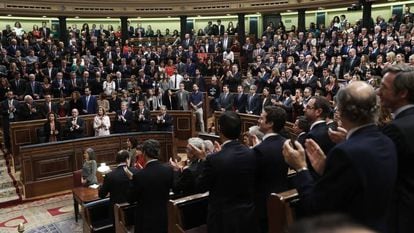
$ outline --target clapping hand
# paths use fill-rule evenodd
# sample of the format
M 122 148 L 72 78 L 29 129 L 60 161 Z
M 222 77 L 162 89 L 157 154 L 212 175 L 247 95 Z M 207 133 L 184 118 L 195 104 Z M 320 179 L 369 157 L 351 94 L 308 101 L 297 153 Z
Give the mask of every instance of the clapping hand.
M 326 162 L 326 156 L 322 150 L 319 146 L 315 141 L 311 139 L 307 139 L 305 143 L 307 155 L 315 171 L 320 175 L 322 175 L 324 171 Z
M 126 166 L 123 168 L 125 173 L 129 179 L 130 180 L 134 179 L 133 178 L 133 173 L 129 170 L 127 166 Z

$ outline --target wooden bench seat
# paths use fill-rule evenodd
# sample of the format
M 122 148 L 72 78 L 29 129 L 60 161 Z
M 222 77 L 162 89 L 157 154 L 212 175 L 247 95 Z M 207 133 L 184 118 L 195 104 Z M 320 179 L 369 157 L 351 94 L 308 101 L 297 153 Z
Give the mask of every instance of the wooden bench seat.
M 84 205 L 83 218 L 83 232 L 98 232 L 102 233 L 107 232 L 113 232 L 114 228 L 112 219 L 110 216 L 110 210 L 111 206 L 109 198 L 104 198 L 106 199 L 102 199 L 88 203 Z
M 116 233 L 133 233 L 134 231 L 134 217 L 136 204 L 122 203 L 120 204 L 115 204 L 114 207 L 115 230 Z
M 208 198 L 208 193 L 204 193 L 200 194 L 196 194 L 184 197 L 174 200 L 170 200 L 168 204 L 168 233 L 180 233 L 184 232 L 189 233 L 203 233 L 207 232 L 206 222 L 207 218 Z
M 298 200 L 298 194 L 296 189 L 292 189 L 281 193 L 272 193 L 269 198 L 267 203 L 268 215 L 268 221 L 269 233 L 281 233 L 286 232 L 286 228 L 292 224 L 295 218 L 295 213 L 294 209 L 291 204 L 293 202 Z

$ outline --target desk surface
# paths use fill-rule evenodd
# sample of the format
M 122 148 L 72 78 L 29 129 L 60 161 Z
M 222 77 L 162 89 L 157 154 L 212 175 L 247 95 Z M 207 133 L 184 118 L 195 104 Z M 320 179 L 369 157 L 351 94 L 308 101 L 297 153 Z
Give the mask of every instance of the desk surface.
M 91 188 L 87 187 L 76 187 L 72 189 L 73 195 L 77 200 L 80 204 L 85 203 L 86 203 L 100 199 L 98 195 L 98 189 Z

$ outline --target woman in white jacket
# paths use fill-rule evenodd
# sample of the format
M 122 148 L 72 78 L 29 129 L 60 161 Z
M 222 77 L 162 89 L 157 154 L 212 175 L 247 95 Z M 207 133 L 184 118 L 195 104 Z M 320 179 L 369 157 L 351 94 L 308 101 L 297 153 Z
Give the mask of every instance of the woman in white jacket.
M 95 117 L 93 126 L 95 130 L 95 136 L 99 136 L 110 135 L 110 125 L 111 125 L 109 116 L 107 116 L 104 108 L 100 106 L 98 110 L 98 114 Z

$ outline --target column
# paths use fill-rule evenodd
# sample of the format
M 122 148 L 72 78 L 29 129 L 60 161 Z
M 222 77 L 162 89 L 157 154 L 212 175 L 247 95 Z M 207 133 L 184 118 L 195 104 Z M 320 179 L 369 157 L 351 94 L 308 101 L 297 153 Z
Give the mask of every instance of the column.
M 363 27 L 367 28 L 368 32 L 369 32 L 373 31 L 371 29 L 373 25 L 370 24 L 372 24 L 371 21 L 372 6 L 372 2 L 364 1 L 362 1 L 363 12 L 362 27 Z
M 305 24 L 305 9 L 298 9 L 298 26 L 297 31 L 300 32 L 305 32 L 306 29 Z
M 67 46 L 69 41 L 68 40 L 67 31 L 67 27 L 66 16 L 60 16 L 58 17 L 59 21 L 59 40 L 63 42 L 64 42 L 65 46 Z
M 243 13 L 238 13 L 238 31 L 237 31 L 240 44 L 243 45 L 245 42 L 245 14 Z
M 180 16 L 180 38 L 181 36 L 182 40 L 187 32 L 187 16 Z
M 128 17 L 124 16 L 122 16 L 120 17 L 121 23 L 121 33 L 122 41 L 122 45 L 124 45 L 125 41 L 129 38 L 128 29 Z

